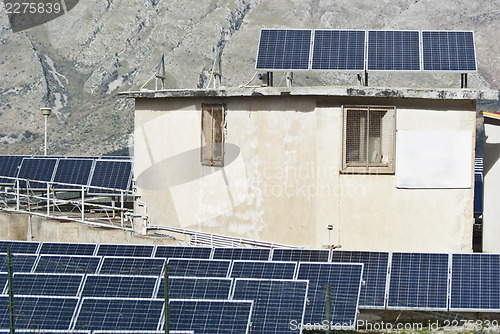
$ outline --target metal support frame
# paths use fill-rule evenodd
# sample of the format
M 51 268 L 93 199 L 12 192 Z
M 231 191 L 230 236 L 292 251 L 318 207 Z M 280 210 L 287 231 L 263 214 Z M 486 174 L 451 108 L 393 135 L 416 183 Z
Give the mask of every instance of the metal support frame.
M 467 87 L 467 81 L 468 77 L 467 73 L 461 73 L 461 87 L 462 89 L 466 89 Z

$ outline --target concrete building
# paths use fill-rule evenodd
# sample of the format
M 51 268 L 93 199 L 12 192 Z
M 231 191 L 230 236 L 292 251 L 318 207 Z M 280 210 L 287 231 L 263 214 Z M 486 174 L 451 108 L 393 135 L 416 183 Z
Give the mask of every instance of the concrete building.
M 477 100 L 494 100 L 499 97 L 497 91 L 461 89 L 408 89 L 353 87 L 260 87 L 254 88 L 146 91 L 123 93 L 123 97 L 135 98 L 134 170 L 138 199 L 145 204 L 149 221 L 141 227 L 143 231 L 160 226 L 172 227 L 310 248 L 337 247 L 344 249 L 425 252 L 472 252 L 474 156 Z

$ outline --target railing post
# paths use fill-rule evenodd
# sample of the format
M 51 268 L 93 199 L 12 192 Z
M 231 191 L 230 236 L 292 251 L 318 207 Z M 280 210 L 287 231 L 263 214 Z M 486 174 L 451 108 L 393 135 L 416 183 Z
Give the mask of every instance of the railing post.
M 19 183 L 19 179 L 16 179 L 16 210 L 19 211 L 20 209 L 20 194 Z
M 47 201 L 47 215 L 50 216 L 50 185 L 47 181 L 47 193 L 46 197 Z
M 120 192 L 121 196 L 121 212 L 120 216 L 121 222 L 121 226 L 123 229 L 124 225 L 124 194 L 123 190 Z
M 81 216 L 82 224 L 84 221 L 84 215 L 85 205 L 84 200 L 85 196 L 85 188 L 82 184 L 81 191 Z

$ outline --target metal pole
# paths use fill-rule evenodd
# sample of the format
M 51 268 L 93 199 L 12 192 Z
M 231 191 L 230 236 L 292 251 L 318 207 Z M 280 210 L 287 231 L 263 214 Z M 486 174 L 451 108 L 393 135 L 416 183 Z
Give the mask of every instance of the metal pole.
M 47 127 L 48 115 L 44 115 L 45 124 L 44 139 L 44 156 L 47 156 Z
M 12 253 L 11 246 L 7 244 L 7 264 L 8 280 L 8 284 L 9 306 L 9 318 L 10 334 L 14 334 L 15 332 L 15 322 L 14 311 L 13 288 L 13 278 L 12 257 Z
M 164 271 L 164 311 L 165 315 L 164 317 L 165 321 L 164 326 L 165 330 L 165 334 L 169 334 L 169 308 L 168 301 L 169 303 L 168 290 L 168 266 L 167 262 L 165 262 Z
M 326 305 L 325 312 L 326 318 L 328 325 L 328 329 L 327 327 L 326 333 L 329 334 L 331 333 L 331 291 L 330 284 L 327 284 L 326 287 L 326 292 L 325 301 Z

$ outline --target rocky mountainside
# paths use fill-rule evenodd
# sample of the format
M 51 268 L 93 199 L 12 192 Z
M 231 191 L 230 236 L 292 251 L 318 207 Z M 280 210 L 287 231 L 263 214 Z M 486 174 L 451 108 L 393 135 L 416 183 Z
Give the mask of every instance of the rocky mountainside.
M 500 80 L 500 0 L 471 1 L 467 0 L 335 0 L 182 0 L 81 0 L 70 12 L 54 20 L 26 31 L 13 33 L 4 6 L 0 4 L 0 153 L 42 154 L 44 123 L 39 107 L 48 106 L 54 108 L 49 120 L 49 154 L 84 155 L 104 154 L 128 147 L 133 129 L 133 102 L 116 96 L 119 91 L 138 90 L 154 73 L 161 54 L 165 54 L 168 88 L 190 88 L 207 86 L 207 71 L 212 67 L 215 46 L 224 45 L 222 60 L 223 86 L 237 86 L 247 83 L 255 73 L 254 64 L 260 28 L 357 29 L 474 30 L 476 40 L 479 72 L 469 76 L 469 88 L 499 88 Z M 372 73 L 369 85 L 424 87 L 460 87 L 459 74 L 424 74 Z M 356 75 L 351 73 L 306 72 L 295 74 L 294 83 L 298 85 L 357 85 Z M 283 84 L 283 74 L 275 74 L 275 85 Z

